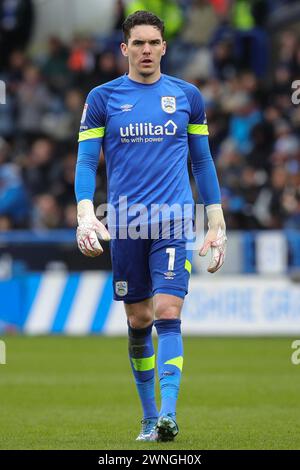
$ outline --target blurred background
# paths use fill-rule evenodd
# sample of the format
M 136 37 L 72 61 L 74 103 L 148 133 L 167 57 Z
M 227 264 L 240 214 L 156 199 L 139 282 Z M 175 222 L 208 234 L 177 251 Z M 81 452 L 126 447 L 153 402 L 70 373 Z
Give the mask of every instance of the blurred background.
M 206 263 L 195 254 L 189 295 L 186 300 L 184 312 L 184 331 L 189 334 L 300 334 L 300 103 L 300 27 L 300 3 L 292 0 L 128 0 L 0 0 L 0 76 L 2 93 L 0 97 L 0 332 L 85 334 L 90 333 L 121 334 L 127 332 L 122 303 L 112 302 L 111 268 L 108 245 L 100 258 L 87 259 L 78 251 L 75 239 L 76 209 L 73 186 L 77 152 L 77 135 L 85 97 L 91 88 L 115 78 L 127 71 L 127 63 L 120 54 L 121 26 L 125 17 L 138 9 L 151 10 L 165 20 L 168 52 L 162 64 L 163 71 L 195 84 L 204 95 L 210 134 L 210 145 L 218 172 L 228 233 L 228 255 L 222 271 L 213 277 L 206 273 Z M 106 201 L 105 161 L 101 155 L 97 178 L 96 205 Z

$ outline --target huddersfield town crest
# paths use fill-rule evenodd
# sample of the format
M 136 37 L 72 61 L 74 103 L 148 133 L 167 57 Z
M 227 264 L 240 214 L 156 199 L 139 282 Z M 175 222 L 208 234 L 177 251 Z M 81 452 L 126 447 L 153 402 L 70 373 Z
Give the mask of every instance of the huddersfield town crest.
M 126 281 L 119 281 L 115 282 L 115 290 L 117 295 L 122 297 L 123 296 L 127 295 L 128 291 L 128 282 Z
M 170 114 L 174 113 L 176 110 L 176 98 L 171 96 L 165 96 L 161 98 L 161 103 L 163 111 L 164 111 Z

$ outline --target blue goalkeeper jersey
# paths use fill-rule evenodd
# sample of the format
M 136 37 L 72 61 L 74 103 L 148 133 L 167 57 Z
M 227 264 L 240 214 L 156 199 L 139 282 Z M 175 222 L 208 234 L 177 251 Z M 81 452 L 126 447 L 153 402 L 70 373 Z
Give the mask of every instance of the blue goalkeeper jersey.
M 148 209 L 149 216 L 151 205 L 180 205 L 194 205 L 189 179 L 187 160 L 190 140 L 208 135 L 208 131 L 202 95 L 195 86 L 177 78 L 162 74 L 159 80 L 152 84 L 143 84 L 132 80 L 126 74 L 117 79 L 95 88 L 88 95 L 81 121 L 79 143 L 88 142 L 102 144 L 105 158 L 108 183 L 108 203 L 113 205 L 120 217 L 116 225 L 126 225 L 120 214 L 120 200 L 125 201 L 129 209 L 127 218 L 134 217 L 134 213 L 130 213 L 130 207 L 141 204 Z M 211 203 L 219 202 L 219 193 Z

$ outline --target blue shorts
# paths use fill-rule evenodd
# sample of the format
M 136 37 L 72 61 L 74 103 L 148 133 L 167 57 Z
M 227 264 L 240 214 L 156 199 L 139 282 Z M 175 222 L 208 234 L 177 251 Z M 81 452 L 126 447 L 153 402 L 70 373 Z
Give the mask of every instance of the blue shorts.
M 154 238 L 143 239 L 139 238 L 134 240 L 129 238 L 125 239 L 117 238 L 111 240 L 110 245 L 113 272 L 114 300 L 121 300 L 127 303 L 135 303 L 151 297 L 158 293 L 162 293 L 169 294 L 184 298 L 188 291 L 188 284 L 191 271 L 192 250 L 187 248 L 187 239 L 183 233 L 180 238 L 174 237 L 171 229 L 171 236 L 167 238 L 161 237 L 161 229 L 159 235 Z

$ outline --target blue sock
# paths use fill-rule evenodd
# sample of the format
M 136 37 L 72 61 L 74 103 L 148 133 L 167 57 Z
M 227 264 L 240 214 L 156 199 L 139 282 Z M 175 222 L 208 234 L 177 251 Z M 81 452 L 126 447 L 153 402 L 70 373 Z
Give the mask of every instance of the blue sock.
M 154 322 L 158 335 L 158 351 L 157 356 L 158 374 L 160 383 L 161 399 L 161 409 L 159 415 L 168 414 L 173 414 L 175 415 L 183 362 L 183 346 L 181 332 L 181 320 L 177 319 L 173 319 L 171 320 L 157 320 Z
M 129 350 L 129 357 L 137 388 L 143 408 L 144 418 L 158 417 L 158 413 L 155 400 L 155 357 L 152 339 L 152 328 L 153 324 L 146 328 L 140 329 L 132 328 L 128 322 Z

